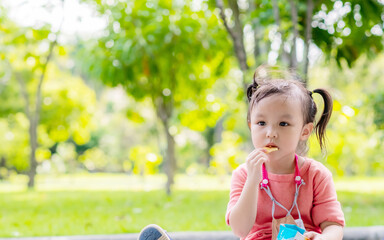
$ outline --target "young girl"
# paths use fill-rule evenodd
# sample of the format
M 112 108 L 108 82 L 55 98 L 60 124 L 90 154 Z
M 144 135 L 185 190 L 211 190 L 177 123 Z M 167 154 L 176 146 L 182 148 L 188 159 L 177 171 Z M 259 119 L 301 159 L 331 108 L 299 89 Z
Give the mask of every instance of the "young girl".
M 325 130 L 332 112 L 332 98 L 325 89 L 316 89 L 312 92 L 307 90 L 302 83 L 291 74 L 277 71 L 273 72 L 265 67 L 261 67 L 256 70 L 252 84 L 248 88 L 247 95 L 249 102 L 249 107 L 247 120 L 251 132 L 252 142 L 255 149 L 248 155 L 246 162 L 238 167 L 233 173 L 231 183 L 230 197 L 226 214 L 226 221 L 234 233 L 242 239 L 271 239 L 275 240 L 281 223 L 289 223 L 304 227 L 307 231 L 304 236 L 310 239 L 322 240 L 342 239 L 344 222 L 344 217 L 340 204 L 337 200 L 336 192 L 330 171 L 320 163 L 312 159 L 305 157 L 307 140 L 313 131 L 315 131 L 322 149 L 325 149 Z M 317 108 L 311 95 L 318 94 L 324 99 L 324 110 L 319 120 L 315 123 Z M 286 77 L 272 75 L 277 73 L 282 74 Z

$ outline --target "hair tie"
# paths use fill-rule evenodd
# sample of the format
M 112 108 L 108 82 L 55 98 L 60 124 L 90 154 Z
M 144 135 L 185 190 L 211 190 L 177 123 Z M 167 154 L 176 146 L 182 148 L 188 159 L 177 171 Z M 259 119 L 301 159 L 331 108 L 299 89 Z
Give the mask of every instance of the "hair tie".
M 257 90 L 259 86 L 256 82 L 254 82 L 248 86 L 247 91 L 247 96 L 249 101 L 251 101 L 251 99 L 253 95 Z
M 312 97 L 313 91 L 308 91 L 309 94 L 312 99 Z
M 252 84 L 252 92 L 256 92 L 260 85 L 255 82 Z

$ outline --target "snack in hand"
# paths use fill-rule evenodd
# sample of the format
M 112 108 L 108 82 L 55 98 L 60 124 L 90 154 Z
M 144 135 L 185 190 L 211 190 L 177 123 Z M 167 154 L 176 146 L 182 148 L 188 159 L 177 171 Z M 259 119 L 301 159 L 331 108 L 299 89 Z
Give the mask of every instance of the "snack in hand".
M 267 152 L 265 153 L 270 153 L 278 150 L 278 148 L 276 147 L 264 147 L 263 149 Z
M 289 224 L 281 224 L 279 228 L 279 232 L 277 238 L 277 240 L 309 240 L 309 238 L 305 237 L 303 234 L 305 233 L 305 229 L 299 227 L 295 225 Z

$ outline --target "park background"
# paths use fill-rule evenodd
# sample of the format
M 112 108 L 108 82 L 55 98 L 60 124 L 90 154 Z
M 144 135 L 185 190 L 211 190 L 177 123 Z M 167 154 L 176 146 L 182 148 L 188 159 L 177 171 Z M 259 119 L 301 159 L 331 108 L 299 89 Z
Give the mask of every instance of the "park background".
M 319 0 L 188 0 L 184 1 L 152 0 L 145 1 L 115 0 L 0 0 L 0 237 L 51 236 L 91 234 L 112 234 L 137 232 L 148 223 L 156 223 L 171 231 L 229 230 L 224 221 L 231 171 L 242 163 L 252 148 L 246 117 L 247 106 L 244 91 L 256 67 L 265 63 L 296 69 L 310 89 L 326 87 L 334 98 L 333 116 L 329 125 L 327 152 L 321 153 L 315 138 L 311 139 L 309 156 L 321 162 L 331 170 L 348 226 L 383 225 L 384 165 L 382 158 L 384 131 L 384 69 L 383 40 L 384 0 Z M 321 98 L 316 98 L 317 103 L 322 106 Z

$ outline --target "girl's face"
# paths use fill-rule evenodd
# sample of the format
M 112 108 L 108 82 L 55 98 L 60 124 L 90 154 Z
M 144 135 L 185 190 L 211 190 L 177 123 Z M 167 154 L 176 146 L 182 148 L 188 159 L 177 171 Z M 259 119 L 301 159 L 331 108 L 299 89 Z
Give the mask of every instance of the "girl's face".
M 297 98 L 291 96 L 280 94 L 276 94 L 264 98 L 254 105 L 250 117 L 250 126 L 253 144 L 255 148 L 272 147 L 276 147 L 279 149 L 269 154 L 270 159 L 279 159 L 293 156 L 300 140 L 302 141 L 307 140 L 311 133 L 313 128 L 313 123 L 309 123 L 304 125 L 302 107 L 302 102 Z

